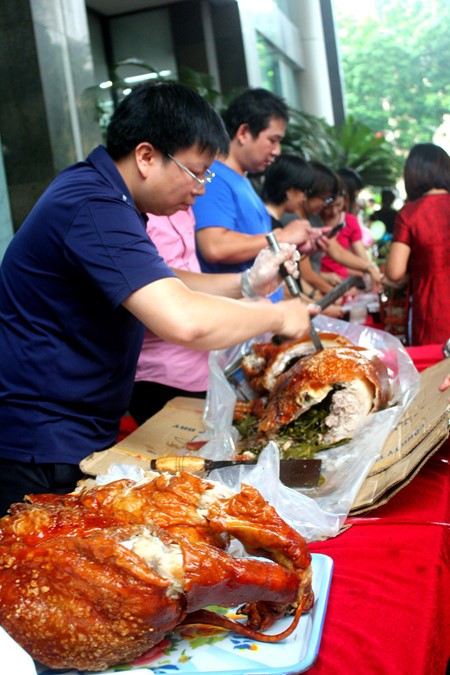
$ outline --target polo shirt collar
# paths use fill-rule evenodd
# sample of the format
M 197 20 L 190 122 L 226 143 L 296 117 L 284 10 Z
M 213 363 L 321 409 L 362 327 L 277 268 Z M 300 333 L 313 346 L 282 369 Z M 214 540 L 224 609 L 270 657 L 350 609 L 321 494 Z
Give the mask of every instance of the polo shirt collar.
M 121 199 L 137 210 L 132 197 L 126 184 L 114 163 L 114 162 L 103 145 L 99 145 L 89 154 L 86 161 L 91 163 L 94 167 L 112 186 L 119 194 Z

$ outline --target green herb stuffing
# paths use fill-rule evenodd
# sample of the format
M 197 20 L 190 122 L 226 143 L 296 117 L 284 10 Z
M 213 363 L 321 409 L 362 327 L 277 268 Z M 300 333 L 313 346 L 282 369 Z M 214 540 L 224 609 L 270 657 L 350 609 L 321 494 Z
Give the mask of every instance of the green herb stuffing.
M 311 408 L 295 420 L 281 429 L 272 436 L 264 438 L 257 437 L 258 419 L 252 415 L 248 415 L 235 425 L 242 437 L 238 444 L 239 453 L 249 450 L 258 456 L 269 440 L 274 440 L 279 447 L 281 459 L 312 458 L 317 452 L 341 445 L 350 439 L 345 439 L 333 444 L 323 443 L 320 439 L 330 430 L 324 422 L 328 415 L 333 392 L 330 392 L 326 398 L 319 404 Z

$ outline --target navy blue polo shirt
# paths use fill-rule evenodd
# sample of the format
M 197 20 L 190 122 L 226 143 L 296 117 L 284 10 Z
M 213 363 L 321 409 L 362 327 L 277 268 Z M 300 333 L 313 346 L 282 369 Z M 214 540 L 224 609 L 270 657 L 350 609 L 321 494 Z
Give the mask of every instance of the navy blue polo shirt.
M 128 406 L 145 327 L 121 305 L 132 292 L 156 280 L 174 275 L 164 262 L 146 233 L 144 217 L 137 210 L 127 187 L 104 147 L 98 146 L 87 159 L 64 170 L 46 190 L 12 240 L 5 254 L 0 270 L 0 456 L 23 461 L 76 463 L 92 452 L 115 444 L 120 421 Z

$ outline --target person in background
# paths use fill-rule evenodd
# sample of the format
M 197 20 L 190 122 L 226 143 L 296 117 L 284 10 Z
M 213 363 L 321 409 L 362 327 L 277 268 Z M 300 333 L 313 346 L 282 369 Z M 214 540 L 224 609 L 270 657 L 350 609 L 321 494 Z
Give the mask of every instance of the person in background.
M 169 401 L 176 396 L 185 396 L 197 398 L 206 398 L 209 368 L 208 364 L 209 352 L 194 349 L 164 340 L 150 330 L 146 330 L 136 369 L 136 375 L 128 411 L 139 426 L 156 413 Z M 169 216 L 158 216 L 147 214 L 147 233 L 166 263 L 174 270 L 184 270 L 200 273 L 200 267 L 195 248 L 195 221 L 191 207 Z M 281 277 L 277 280 L 277 267 L 279 260 L 264 248 L 246 274 L 246 281 L 250 280 L 254 288 L 259 290 L 262 295 L 269 293 L 280 285 Z M 295 247 L 281 243 L 282 250 L 281 257 L 285 259 L 289 252 L 295 253 Z M 295 276 L 298 272 L 289 259 L 290 270 Z
M 343 248 L 352 252 L 367 264 L 371 262 L 363 245 L 361 228 L 357 219 L 353 214 L 345 212 L 345 207 L 346 187 L 343 181 L 339 178 L 339 190 L 335 199 L 332 204 L 328 205 L 322 210 L 321 217 L 324 225 L 332 228 L 342 223 L 345 226 L 340 230 L 336 236 L 336 242 Z M 343 265 L 338 262 L 325 252 L 321 259 L 321 273 L 325 276 L 331 273 L 336 274 L 341 279 L 347 278 L 349 274 L 360 273 L 360 271 Z
M 450 334 L 450 273 L 450 157 L 443 148 L 431 143 L 421 143 L 412 147 L 404 165 L 404 179 L 407 202 L 400 210 L 395 221 L 393 238 L 385 269 L 386 277 L 395 282 L 402 280 L 408 273 L 411 299 L 411 328 L 410 345 L 419 345 L 445 343 Z
M 373 212 L 369 217 L 369 222 L 380 221 L 384 223 L 386 227 L 386 232 L 391 235 L 393 235 L 395 218 L 398 212 L 393 206 L 396 196 L 393 190 L 389 189 L 383 189 L 381 192 L 381 204 L 380 208 L 373 211 Z
M 265 173 L 260 195 L 271 218 L 272 229 L 283 227 L 282 219 L 285 214 L 297 214 L 302 208 L 313 185 L 314 173 L 310 164 L 303 158 L 295 154 L 283 153 L 268 167 Z M 310 225 L 308 219 L 303 219 L 308 229 Z M 295 219 L 290 221 L 294 223 Z
M 297 299 L 274 304 L 266 300 L 242 301 L 242 294 L 260 294 L 250 274 L 206 275 L 185 270 L 171 271 L 145 232 L 145 212 L 168 216 L 191 207 L 212 177 L 209 168 L 218 151 L 225 153 L 229 140 L 219 115 L 203 98 L 184 86 L 167 82 L 141 85 L 124 98 L 113 115 L 107 131 L 106 147 L 98 146 L 85 160 L 63 170 L 45 191 L 7 247 L 0 269 L 0 406 L 0 513 L 29 493 L 64 493 L 72 491 L 82 474 L 78 463 L 90 453 L 110 447 L 116 442 L 120 420 L 128 408 L 145 327 L 165 340 L 198 350 L 222 349 L 269 331 L 294 339 L 305 335 L 309 326 L 309 309 Z M 276 284 L 280 283 L 278 258 L 275 262 Z
M 261 191 L 261 197 L 270 215 L 273 227 L 278 234 L 279 228 L 284 228 L 283 221 L 287 215 L 294 219 L 290 223 L 299 217 L 311 227 L 310 223 L 306 215 L 305 206 L 314 182 L 314 170 L 309 162 L 297 155 L 286 153 L 282 153 L 266 171 Z M 324 249 L 328 248 L 329 242 L 326 236 L 330 228 L 315 227 L 314 231 L 323 233 L 317 241 L 317 248 Z M 311 297 L 314 293 L 315 288 L 309 284 L 306 279 L 302 276 L 301 283 L 303 292 Z M 342 312 L 333 306 L 327 313 L 335 315 Z M 326 286 L 324 282 L 324 288 L 332 288 L 332 284 Z M 314 254 L 314 249 L 310 252 Z
M 337 173 L 340 177 L 346 186 L 345 211 L 357 217 L 360 210 L 360 206 L 358 202 L 358 196 L 364 185 L 360 174 L 356 170 L 349 167 L 343 167 L 338 169 Z
M 308 193 L 306 201 L 297 210 L 298 217 L 307 218 L 313 227 L 323 227 L 324 223 L 321 217 L 324 209 L 333 203 L 339 192 L 339 177 L 334 171 L 324 164 L 318 161 L 311 161 L 310 164 L 314 172 L 313 184 Z M 319 252 L 302 258 L 299 265 L 301 278 L 311 285 L 314 290 L 311 297 L 316 299 L 317 295 L 329 292 L 341 280 L 338 275 L 324 277 L 320 272 L 320 266 L 323 253 Z M 374 263 L 363 260 L 353 253 L 344 249 L 336 240 L 336 238 L 331 238 L 327 248 L 327 255 L 339 263 L 362 273 L 369 272 L 374 283 L 378 284 L 381 278 L 381 274 L 378 268 Z
M 146 330 L 141 351 L 138 361 L 132 395 L 128 411 L 139 426 L 150 417 L 158 412 L 168 401 L 177 396 L 185 396 L 204 399 L 207 395 L 209 368 L 209 352 L 200 351 L 165 341 L 155 334 Z M 172 269 L 187 270 L 199 273 L 201 271 L 195 248 L 195 222 L 192 207 L 185 211 L 180 211 L 170 216 L 157 216 L 147 213 L 147 233 L 165 261 Z M 258 255 L 251 269 L 244 273 L 264 295 L 277 287 L 277 258 L 269 254 L 267 249 L 263 249 Z M 293 254 L 296 247 L 282 243 L 282 258 L 286 257 L 291 249 Z M 290 268 L 294 276 L 298 276 L 298 269 Z M 287 264 L 293 265 L 290 259 Z
M 198 398 L 205 398 L 208 385 L 208 364 L 209 352 L 201 351 L 165 341 L 152 331 L 146 330 L 137 365 L 134 385 L 128 411 L 139 426 L 156 413 L 169 401 L 176 396 L 188 396 Z M 201 272 L 195 249 L 195 222 L 191 206 L 187 211 L 181 211 L 169 216 L 158 216 L 147 214 L 147 233 L 168 265 L 174 268 Z
M 263 88 L 248 89 L 233 100 L 223 116 L 230 139 L 228 155 L 222 154 L 211 166 L 216 178 L 207 188 L 205 195 L 193 207 L 196 224 L 196 239 L 197 251 L 202 271 L 211 273 L 247 270 L 260 250 L 267 245 L 266 236 L 272 229 L 269 213 L 248 178 L 248 174 L 256 174 L 265 171 L 279 156 L 288 118 L 288 109 L 284 101 Z M 312 237 L 320 236 L 320 232 L 315 235 L 307 222 L 297 220 L 278 232 L 278 241 L 301 246 L 305 241 L 305 231 Z

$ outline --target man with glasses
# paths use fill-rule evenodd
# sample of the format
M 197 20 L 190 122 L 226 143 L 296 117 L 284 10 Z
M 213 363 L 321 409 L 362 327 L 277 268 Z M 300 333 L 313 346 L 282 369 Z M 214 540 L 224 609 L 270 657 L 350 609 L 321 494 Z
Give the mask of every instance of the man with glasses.
M 200 350 L 222 349 L 268 331 L 294 338 L 304 335 L 308 328 L 308 309 L 296 299 L 276 306 L 264 300 L 249 303 L 241 300 L 241 275 L 204 275 L 189 271 L 172 271 L 164 262 L 146 233 L 146 212 L 167 216 L 190 207 L 212 177 L 208 170 L 218 151 L 225 153 L 229 141 L 220 117 L 205 100 L 180 84 L 166 83 L 140 86 L 121 102 L 108 127 L 106 147 L 98 146 L 85 160 L 65 169 L 46 190 L 9 244 L 0 271 L 0 514 L 27 493 L 70 492 L 80 477 L 79 462 L 91 452 L 111 447 L 116 441 L 121 417 L 127 410 L 145 327 L 166 340 Z M 273 260 L 270 282 L 280 283 L 279 265 L 293 253 L 285 248 L 281 257 Z
M 266 89 L 248 89 L 232 102 L 223 116 L 230 139 L 229 154 L 224 153 L 211 166 L 216 178 L 207 186 L 205 196 L 193 206 L 196 222 L 196 240 L 201 266 L 204 271 L 214 273 L 246 270 L 252 263 L 259 251 L 266 246 L 266 234 L 271 231 L 271 220 L 267 209 L 250 182 L 248 175 L 261 173 L 279 156 L 288 118 L 288 109 L 284 101 Z M 292 244 L 311 251 L 311 239 L 319 236 L 305 221 L 301 224 L 298 220 L 277 232 L 278 241 Z

